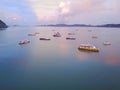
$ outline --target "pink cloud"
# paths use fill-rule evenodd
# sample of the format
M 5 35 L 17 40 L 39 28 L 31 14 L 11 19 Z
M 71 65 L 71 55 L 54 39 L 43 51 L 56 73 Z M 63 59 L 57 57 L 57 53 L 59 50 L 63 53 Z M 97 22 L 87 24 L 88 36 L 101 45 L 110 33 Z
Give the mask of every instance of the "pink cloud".
M 38 17 L 38 22 L 41 22 L 41 24 L 54 24 L 54 23 L 57 23 L 57 15 L 54 14 L 52 14 L 48 16 L 41 16 L 41 17 Z M 42 21 L 42 22 L 41 22 Z
M 69 2 L 71 1 L 65 2 L 61 2 L 57 10 L 58 14 L 58 18 L 61 18 L 57 20 L 61 22 L 59 23 L 64 22 L 68 22 L 66 21 L 70 18 L 76 17 L 74 16 L 79 16 L 83 14 L 97 12 L 103 11 L 107 10 L 107 8 L 104 4 L 103 1 L 99 0 L 86 0 L 82 1 L 75 1 Z
M 1 11 L 0 10 L 1 15 L 0 18 L 1 18 L 6 21 L 17 22 L 15 21 L 19 21 L 23 18 L 21 16 L 16 14 L 17 13 L 12 13 L 8 11 L 9 12 Z
M 115 13 L 116 14 L 120 14 L 120 4 L 119 6 L 120 0 L 115 0 L 114 5 L 112 9 Z
M 102 0 L 84 0 L 80 1 L 80 0 L 78 1 L 74 1 L 60 2 L 58 6 L 54 12 L 55 13 L 51 13 L 51 15 L 41 17 L 40 21 L 41 20 L 42 20 L 46 22 L 51 22 L 51 21 L 55 23 L 67 23 L 72 20 L 73 20 L 73 21 L 82 18 L 80 17 L 88 18 L 88 19 L 92 17 L 92 18 L 94 17 L 99 18 L 97 17 L 101 18 L 102 15 L 105 16 L 105 14 L 107 15 L 108 13 L 106 13 L 107 12 L 108 12 L 108 11 L 112 13 L 113 12 L 109 10 L 112 8 L 113 8 L 113 7 L 114 6 L 109 6 L 109 8 L 106 4 L 106 1 Z M 118 11 L 118 6 L 116 7 L 114 7 L 114 9 L 114 10 Z M 116 0 L 118 1 L 120 0 Z M 109 3 L 108 1 L 107 3 Z

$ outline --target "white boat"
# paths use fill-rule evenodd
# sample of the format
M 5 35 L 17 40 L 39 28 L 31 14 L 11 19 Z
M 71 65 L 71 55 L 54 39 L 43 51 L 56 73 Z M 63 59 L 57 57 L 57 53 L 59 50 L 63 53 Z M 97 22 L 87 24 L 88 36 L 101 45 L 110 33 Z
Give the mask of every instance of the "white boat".
M 34 32 L 36 33 L 31 33 L 27 35 L 29 36 L 36 36 L 36 35 L 41 33 L 38 32 Z
M 87 44 L 81 44 L 78 49 L 81 50 L 90 51 L 95 52 L 99 52 L 99 49 L 94 46 L 95 45 Z
M 111 45 L 111 43 L 107 41 L 103 42 L 104 45 Z
M 28 40 L 22 40 L 24 41 L 20 41 L 19 44 L 20 45 L 27 44 L 31 42 Z
M 56 37 L 61 37 L 61 34 L 58 32 L 56 32 L 56 34 L 55 32 L 53 36 Z

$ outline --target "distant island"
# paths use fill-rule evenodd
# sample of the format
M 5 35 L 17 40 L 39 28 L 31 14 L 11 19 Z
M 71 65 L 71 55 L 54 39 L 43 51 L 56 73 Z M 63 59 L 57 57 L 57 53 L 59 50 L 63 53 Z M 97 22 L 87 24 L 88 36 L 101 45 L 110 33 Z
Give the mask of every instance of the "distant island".
M 35 25 L 38 26 L 45 26 L 58 27 L 92 27 L 92 25 L 79 24 L 51 24 L 47 25 Z
M 33 25 L 32 26 L 41 27 L 101 27 L 114 28 L 120 28 L 120 24 L 107 24 L 97 25 L 93 25 L 79 24 L 50 24 L 46 25 Z M 8 25 L 11 27 L 23 27 L 30 26 L 32 25 L 16 25 L 18 24 L 14 25 Z M 5 27 L 6 27 L 6 26 L 5 25 Z
M 1 19 L 0 22 L 0 29 L 7 28 L 8 27 Z
M 97 25 L 93 25 L 79 24 L 52 24 L 48 25 L 35 25 L 38 26 L 46 26 L 59 27 L 113 27 L 120 28 L 120 24 L 109 24 Z
M 120 24 L 106 24 L 102 25 L 97 25 L 97 27 L 113 27 L 120 28 Z

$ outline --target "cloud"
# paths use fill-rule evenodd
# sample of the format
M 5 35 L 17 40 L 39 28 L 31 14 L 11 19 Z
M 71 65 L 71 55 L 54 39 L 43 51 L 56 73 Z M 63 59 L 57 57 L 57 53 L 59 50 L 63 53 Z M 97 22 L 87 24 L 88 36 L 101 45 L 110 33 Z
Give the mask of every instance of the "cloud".
M 69 22 L 70 19 L 74 19 L 74 17 L 80 17 L 81 15 L 85 16 L 83 15 L 87 16 L 84 14 L 93 13 L 94 13 L 107 10 L 107 7 L 105 7 L 103 2 L 100 0 L 85 0 L 83 1 L 70 1 L 72 2 L 69 1 L 65 2 L 61 2 L 56 10 L 57 10 L 57 16 L 56 16 L 59 23 L 64 23 Z
M 9 0 L 11 1 L 7 0 L 1 0 L 0 7 L 1 8 L 0 11 L 0 17 L 2 20 L 7 22 L 7 24 L 30 24 L 30 22 L 33 23 L 31 22 L 36 22 L 34 21 L 35 19 L 34 13 L 30 10 L 32 10 L 29 5 L 27 1 L 25 0 Z
M 120 21 L 118 18 L 120 14 L 120 4 L 119 6 L 120 0 L 61 0 L 50 0 L 52 1 L 46 0 L 8 0 L 1 0 L 0 5 L 0 18 L 6 21 L 10 24 L 16 23 L 21 24 L 30 24 L 34 23 L 43 24 L 48 24 L 65 23 L 69 23 L 67 24 L 76 23 L 95 24 L 103 23 L 120 22 Z
M 57 8 L 58 15 L 58 19 L 59 23 L 72 23 L 70 22 L 75 23 L 90 23 L 88 24 L 95 23 L 93 24 L 102 23 L 109 23 L 118 22 L 118 20 L 116 21 L 114 20 L 119 19 L 114 16 L 120 15 L 120 7 L 118 3 L 119 2 L 120 2 L 119 0 L 113 1 L 114 0 L 109 1 L 111 0 L 84 0 L 82 1 L 78 0 L 80 1 L 75 1 L 61 2 L 59 5 L 58 10 Z M 111 10 L 112 7 L 115 10 Z M 113 12 L 117 12 L 116 14 Z
M 114 5 L 112 9 L 115 13 L 120 15 L 120 4 L 119 6 L 120 0 L 116 0 L 112 3 L 114 3 Z
M 39 17 L 39 16 L 38 14 L 39 20 L 40 20 L 46 23 L 49 22 L 47 23 L 51 23 L 52 20 L 54 24 L 55 23 L 68 23 L 73 20 L 73 21 L 77 20 L 76 21 L 75 23 L 80 23 L 80 21 L 78 22 L 78 19 L 82 17 L 88 17 L 88 14 L 91 13 L 91 14 L 89 17 L 90 19 L 90 16 L 93 17 L 91 16 L 96 16 L 93 14 L 100 14 L 102 11 L 102 13 L 107 11 L 110 9 L 105 5 L 105 1 L 101 0 L 85 0 L 79 1 L 81 0 L 75 0 L 77 1 L 72 1 L 60 2 L 56 8 L 55 7 L 54 12 L 47 14 L 49 15 L 44 15 Z

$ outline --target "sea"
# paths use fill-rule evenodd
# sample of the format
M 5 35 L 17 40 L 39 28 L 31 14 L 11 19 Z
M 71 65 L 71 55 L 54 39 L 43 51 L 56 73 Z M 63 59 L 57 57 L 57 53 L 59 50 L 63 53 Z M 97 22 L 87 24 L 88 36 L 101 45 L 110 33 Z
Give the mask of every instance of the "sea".
M 116 28 L 94 27 L 46 27 L 26 26 L 23 26 L 19 27 L 8 27 L 8 28 L 4 30 L 0 30 L 0 90 L 120 90 L 120 28 Z M 78 49 L 80 45 L 81 44 L 91 44 L 95 46 L 99 49 L 99 52 L 83 51 Z M 22 45 L 19 45 L 19 42 L 23 40 L 30 40 L 30 43 Z M 61 33 L 61 37 L 53 37 L 53 34 L 57 32 Z M 75 38 L 75 40 L 67 40 L 66 37 Z M 40 40 L 40 38 L 49 38 L 52 40 Z M 103 45 L 106 41 L 110 42 L 110 45 Z M 28 34 L 34 34 L 37 33 L 35 36 L 28 36 Z

